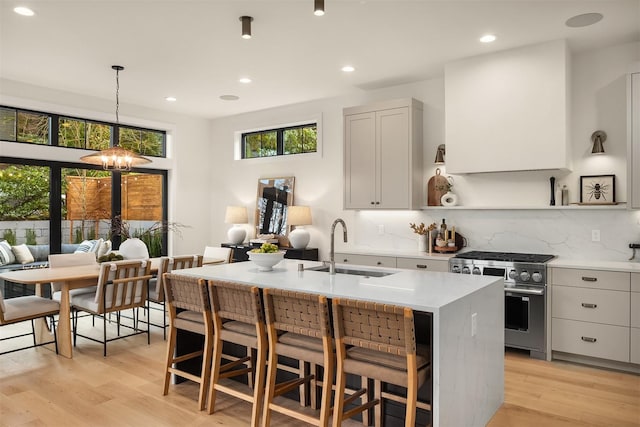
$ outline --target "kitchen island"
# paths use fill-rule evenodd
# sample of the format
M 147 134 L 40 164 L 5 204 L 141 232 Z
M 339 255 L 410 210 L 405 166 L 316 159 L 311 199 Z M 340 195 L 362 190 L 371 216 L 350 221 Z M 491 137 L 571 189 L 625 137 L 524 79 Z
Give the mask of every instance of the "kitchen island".
M 268 272 L 258 271 L 257 266 L 250 262 L 226 264 L 182 270 L 174 273 L 208 279 L 233 281 L 263 288 L 278 288 L 325 295 L 329 298 L 342 297 L 411 307 L 417 313 L 428 313 L 432 320 L 428 338 L 432 347 L 432 426 L 485 426 L 504 400 L 504 295 L 502 278 L 385 268 L 389 276 L 373 277 L 344 274 L 330 275 L 326 272 L 309 270 L 322 265 L 318 262 L 285 259 Z M 371 267 L 358 267 L 358 270 L 381 270 Z M 304 270 L 299 272 L 299 264 L 304 264 Z

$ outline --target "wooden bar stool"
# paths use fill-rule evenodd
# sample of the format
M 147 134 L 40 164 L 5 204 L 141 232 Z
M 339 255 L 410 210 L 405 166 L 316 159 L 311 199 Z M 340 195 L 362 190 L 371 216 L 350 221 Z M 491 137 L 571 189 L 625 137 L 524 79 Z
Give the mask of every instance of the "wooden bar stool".
M 331 411 L 330 404 L 335 364 L 328 303 L 325 296 L 275 289 L 265 289 L 263 292 L 269 342 L 269 362 L 266 381 L 266 388 L 262 422 L 262 426 L 270 426 L 271 411 L 276 411 L 314 425 L 328 426 Z M 321 405 L 319 413 L 294 409 L 293 405 L 286 405 L 287 399 L 283 399 L 284 403 L 274 402 L 275 398 L 315 379 L 315 374 L 276 384 L 279 354 L 280 355 L 322 366 L 324 370 L 322 382 Z
M 199 384 L 199 395 L 198 402 L 200 411 L 205 408 L 207 387 L 209 383 L 213 348 L 213 324 L 209 301 L 207 294 L 206 282 L 202 279 L 166 273 L 163 276 L 165 296 L 170 320 L 167 348 L 163 395 L 168 395 L 171 373 L 190 380 Z M 184 355 L 175 356 L 177 329 L 184 330 L 203 335 L 204 339 L 203 349 Z M 197 376 L 178 368 L 175 364 L 196 358 L 202 356 L 201 374 Z M 177 309 L 184 309 L 179 313 Z
M 212 280 L 208 284 L 209 294 L 213 313 L 214 335 L 214 347 L 212 377 L 209 389 L 208 413 L 212 414 L 215 410 L 216 392 L 220 391 L 252 403 L 252 409 L 251 426 L 258 427 L 264 396 L 264 384 L 267 347 L 267 338 L 264 321 L 263 309 L 258 287 L 233 282 Z M 223 341 L 246 346 L 249 356 L 222 364 Z M 249 386 L 253 385 L 253 391 L 243 390 L 243 385 L 234 381 L 220 382 L 224 379 L 247 374 Z M 255 359 L 251 357 L 251 349 L 257 350 Z M 255 379 L 251 379 L 255 369 Z
M 383 416 L 383 399 L 394 400 L 406 404 L 405 426 L 413 427 L 415 424 L 418 388 L 431 377 L 430 351 L 429 347 L 416 344 L 414 315 L 411 308 L 348 299 L 335 298 L 332 303 L 336 343 L 337 368 L 336 379 L 336 390 L 333 419 L 333 427 L 341 426 L 342 421 L 376 405 L 375 418 L 376 425 L 380 425 Z M 375 399 L 345 412 L 345 403 L 350 399 L 345 399 L 345 379 L 347 373 L 376 379 Z M 382 392 L 381 382 L 396 385 L 407 389 L 407 397 L 397 396 Z M 419 406 L 431 411 L 431 405 L 424 403 Z

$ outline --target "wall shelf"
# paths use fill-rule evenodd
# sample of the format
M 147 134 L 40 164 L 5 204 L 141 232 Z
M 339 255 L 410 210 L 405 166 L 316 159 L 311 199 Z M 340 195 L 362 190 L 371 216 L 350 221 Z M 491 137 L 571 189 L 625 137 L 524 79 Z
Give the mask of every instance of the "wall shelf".
M 622 202 L 615 205 L 583 205 L 573 204 L 566 206 L 455 206 L 451 207 L 437 206 L 422 206 L 420 210 L 626 210 L 627 206 L 626 202 Z

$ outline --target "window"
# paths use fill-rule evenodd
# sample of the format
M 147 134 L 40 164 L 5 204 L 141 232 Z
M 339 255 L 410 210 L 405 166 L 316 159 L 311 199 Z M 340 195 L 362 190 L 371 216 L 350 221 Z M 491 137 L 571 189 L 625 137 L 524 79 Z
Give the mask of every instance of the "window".
M 101 150 L 118 145 L 139 154 L 147 156 L 166 157 L 166 132 L 162 131 L 123 126 L 112 123 L 97 122 L 81 118 L 60 116 L 56 114 L 22 110 L 10 107 L 0 106 L 0 140 L 14 142 L 23 142 L 27 143 L 93 150 Z
M 243 133 L 241 140 L 242 158 L 246 159 L 279 156 L 295 154 L 312 153 L 317 152 L 317 123 L 311 123 L 302 125 Z

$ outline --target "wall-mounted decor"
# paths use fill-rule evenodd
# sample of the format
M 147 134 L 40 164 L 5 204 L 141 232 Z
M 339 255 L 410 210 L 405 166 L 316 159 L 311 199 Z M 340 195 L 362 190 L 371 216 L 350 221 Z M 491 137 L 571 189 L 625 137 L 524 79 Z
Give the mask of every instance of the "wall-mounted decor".
M 594 175 L 590 176 L 580 176 L 580 204 L 590 205 L 601 204 L 616 204 L 615 199 L 615 175 Z
M 255 219 L 257 237 L 268 235 L 272 238 L 277 238 L 282 246 L 288 246 L 288 216 L 287 207 L 293 205 L 294 189 L 294 177 L 280 177 L 276 178 L 260 178 L 258 182 L 258 188 Z

